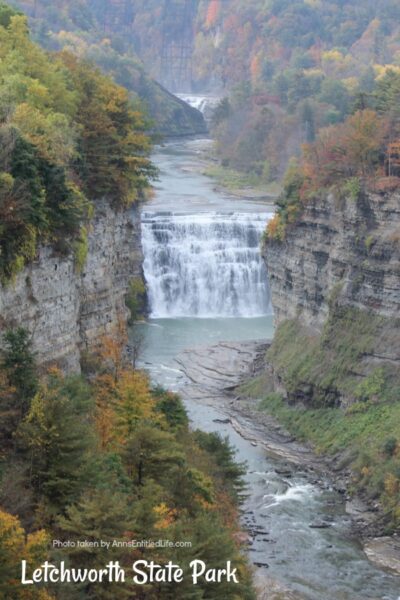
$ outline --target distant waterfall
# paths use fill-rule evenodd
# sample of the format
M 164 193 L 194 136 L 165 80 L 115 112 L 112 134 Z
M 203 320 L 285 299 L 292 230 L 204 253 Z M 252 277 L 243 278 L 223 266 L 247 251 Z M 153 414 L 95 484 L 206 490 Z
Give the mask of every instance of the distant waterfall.
M 271 313 L 268 282 L 266 268 L 260 256 L 260 247 L 261 236 L 268 218 L 267 214 L 256 215 L 241 213 L 224 214 L 216 213 L 179 215 L 170 213 L 144 213 L 142 217 L 142 241 L 144 256 L 144 271 L 149 293 L 151 316 L 155 318 L 184 317 L 254 317 Z

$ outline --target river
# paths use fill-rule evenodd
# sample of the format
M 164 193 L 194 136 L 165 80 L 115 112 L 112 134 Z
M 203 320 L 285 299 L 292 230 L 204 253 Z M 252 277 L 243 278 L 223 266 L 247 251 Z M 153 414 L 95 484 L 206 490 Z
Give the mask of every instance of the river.
M 219 341 L 261 340 L 273 337 L 273 320 L 267 274 L 259 253 L 260 238 L 273 209 L 261 201 L 239 199 L 216 190 L 215 183 L 201 173 L 198 165 L 211 143 L 207 140 L 187 140 L 165 144 L 153 157 L 160 171 L 155 197 L 142 208 L 142 239 L 144 255 L 144 270 L 149 290 L 151 316 L 147 323 L 135 327 L 135 335 L 142 337 L 141 366 L 148 370 L 153 381 L 178 392 L 183 390 L 188 381 L 174 358 L 187 348 L 214 344 Z M 193 427 L 226 435 L 236 449 L 238 461 L 247 461 L 247 497 L 243 509 L 243 524 L 258 532 L 248 550 L 251 562 L 269 565 L 258 569 L 265 574 L 265 582 L 270 579 L 293 591 L 297 597 L 309 600 L 398 600 L 400 596 L 400 579 L 376 567 L 368 561 L 359 542 L 352 533 L 350 517 L 346 514 L 343 498 L 333 490 L 328 480 L 317 483 L 308 470 L 287 464 L 239 435 L 229 423 L 216 423 L 222 416 L 215 407 L 191 401 L 186 404 Z M 309 527 L 318 521 L 330 526 L 323 529 Z

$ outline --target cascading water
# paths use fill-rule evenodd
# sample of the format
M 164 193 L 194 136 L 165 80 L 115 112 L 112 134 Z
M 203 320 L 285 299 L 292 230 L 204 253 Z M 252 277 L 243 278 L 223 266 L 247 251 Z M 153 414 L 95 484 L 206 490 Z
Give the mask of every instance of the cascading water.
M 142 217 L 142 241 L 144 256 L 144 273 L 148 288 L 152 318 L 197 317 L 256 317 L 271 313 L 267 273 L 259 249 L 263 230 L 270 214 L 223 213 L 183 214 L 143 212 Z

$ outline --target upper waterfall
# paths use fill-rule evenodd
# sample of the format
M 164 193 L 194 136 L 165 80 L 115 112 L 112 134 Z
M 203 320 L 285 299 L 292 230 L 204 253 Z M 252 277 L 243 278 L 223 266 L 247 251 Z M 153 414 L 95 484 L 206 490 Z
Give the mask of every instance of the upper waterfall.
M 142 216 L 142 241 L 144 256 L 144 273 L 148 288 L 151 313 L 152 318 L 189 317 L 253 317 L 271 313 L 267 274 L 259 249 L 262 233 L 269 215 L 265 213 L 258 214 L 236 213 L 225 214 L 216 212 L 193 214 L 153 213 L 144 212 Z

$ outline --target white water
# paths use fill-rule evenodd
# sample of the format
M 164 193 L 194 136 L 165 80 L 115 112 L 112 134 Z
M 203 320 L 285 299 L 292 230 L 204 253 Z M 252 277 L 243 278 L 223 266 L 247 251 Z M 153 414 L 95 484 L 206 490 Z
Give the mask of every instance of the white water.
M 148 288 L 152 318 L 196 317 L 200 318 L 239 317 L 258 317 L 271 313 L 269 289 L 266 269 L 260 254 L 261 239 L 269 214 L 223 213 L 177 214 L 145 212 L 142 216 L 142 241 L 144 256 L 144 273 Z
M 179 93 L 178 92 L 177 96 L 186 103 L 200 111 L 205 117 L 206 121 L 210 119 L 214 111 L 220 102 L 221 100 L 221 96 L 211 95 L 199 95 Z

